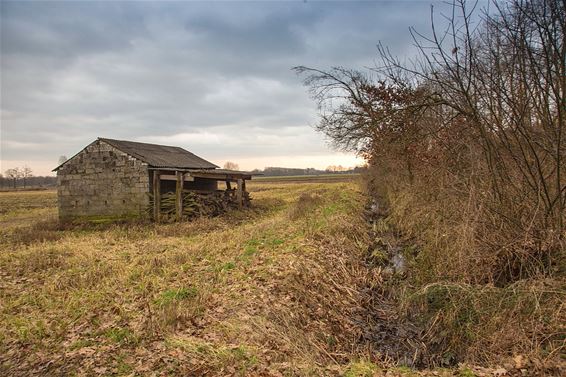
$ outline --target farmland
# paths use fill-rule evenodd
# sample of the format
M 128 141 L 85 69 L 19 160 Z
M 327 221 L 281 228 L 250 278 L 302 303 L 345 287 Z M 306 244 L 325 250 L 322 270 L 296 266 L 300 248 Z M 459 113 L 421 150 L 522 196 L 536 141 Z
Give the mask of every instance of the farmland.
M 274 179 L 249 182 L 252 208 L 182 223 L 162 224 L 135 222 L 60 225 L 57 220 L 56 195 L 55 191 L 5 192 L 0 195 L 0 375 L 101 375 L 105 376 L 186 375 L 293 375 L 306 376 L 331 375 L 362 376 L 471 375 L 472 371 L 485 375 L 502 375 L 499 366 L 489 369 L 461 364 L 456 369 L 414 370 L 382 354 L 412 340 L 406 330 L 384 322 L 368 324 L 368 315 L 388 316 L 386 305 L 367 292 L 383 292 L 386 284 L 380 270 L 368 262 L 369 228 L 362 214 L 368 199 L 357 177 L 345 177 L 342 181 Z
M 286 183 L 315 182 L 323 183 L 324 182 L 340 182 L 358 180 L 361 175 L 353 173 L 352 174 L 348 173 L 349 174 L 331 174 L 309 175 L 276 176 L 259 176 L 254 178 L 255 182 L 268 183 L 266 182 L 281 183 Z
M 321 183 L 315 182 L 292 183 L 262 182 L 249 184 L 254 206 L 250 209 L 179 224 L 159 224 L 143 223 L 58 226 L 56 218 L 56 194 L 51 191 L 4 193 L 0 195 L 1 218 L 0 283 L 0 374 L 21 375 L 142 375 L 151 374 L 213 375 L 282 374 L 315 375 L 374 370 L 376 366 L 366 362 L 356 343 L 357 329 L 349 319 L 357 309 L 360 294 L 358 288 L 373 279 L 361 262 L 367 244 L 365 228 L 360 215 L 364 200 L 358 184 L 350 179 L 346 182 Z

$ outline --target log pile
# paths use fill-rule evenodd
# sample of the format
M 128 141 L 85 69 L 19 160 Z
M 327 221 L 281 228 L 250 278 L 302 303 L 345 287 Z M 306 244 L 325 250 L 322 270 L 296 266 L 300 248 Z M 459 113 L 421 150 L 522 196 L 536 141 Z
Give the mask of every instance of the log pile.
M 231 209 L 238 209 L 238 204 L 235 190 L 203 192 L 198 192 L 191 190 L 183 190 L 182 195 L 183 208 L 182 219 L 187 220 L 203 216 L 212 217 L 217 216 L 226 212 Z M 176 192 L 169 192 L 161 195 L 160 216 L 160 221 L 174 221 L 176 218 Z M 248 192 L 243 191 L 243 203 L 244 207 L 249 206 L 251 199 Z M 150 198 L 149 200 L 148 213 L 152 215 L 154 202 L 152 194 L 149 194 Z

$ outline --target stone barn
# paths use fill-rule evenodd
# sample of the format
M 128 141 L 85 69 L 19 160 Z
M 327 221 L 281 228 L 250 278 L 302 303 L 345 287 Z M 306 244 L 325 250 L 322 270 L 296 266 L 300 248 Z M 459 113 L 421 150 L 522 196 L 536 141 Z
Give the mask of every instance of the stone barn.
M 222 169 L 210 162 L 180 147 L 99 138 L 53 170 L 57 172 L 59 217 L 62 221 L 80 218 L 128 218 L 153 217 L 156 221 L 160 221 L 162 208 L 161 198 L 167 193 L 175 192 L 174 205 L 178 221 L 183 217 L 183 192 L 189 191 L 199 194 L 204 194 L 218 192 L 218 181 L 226 182 L 226 193 L 230 194 L 240 207 L 247 204 L 245 188 L 245 181 L 251 179 L 251 174 L 246 172 Z M 230 183 L 236 183 L 233 189 Z

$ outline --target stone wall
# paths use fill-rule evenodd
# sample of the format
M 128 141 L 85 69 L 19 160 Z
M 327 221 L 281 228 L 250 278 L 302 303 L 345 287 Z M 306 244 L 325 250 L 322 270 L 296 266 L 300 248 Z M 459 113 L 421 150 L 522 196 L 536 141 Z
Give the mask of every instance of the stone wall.
M 61 219 L 86 218 L 124 217 L 142 217 L 147 216 L 146 210 L 149 202 L 149 176 L 146 164 L 124 153 L 102 141 L 97 140 L 64 164 L 57 172 L 58 182 L 58 193 L 59 215 Z

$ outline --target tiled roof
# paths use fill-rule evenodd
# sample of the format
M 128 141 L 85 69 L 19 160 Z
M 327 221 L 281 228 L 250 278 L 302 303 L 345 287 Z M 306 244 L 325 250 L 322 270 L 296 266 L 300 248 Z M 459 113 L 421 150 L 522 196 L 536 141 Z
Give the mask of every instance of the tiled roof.
M 148 164 L 150 167 L 163 168 L 198 169 L 213 169 L 218 168 L 218 166 L 180 147 L 160 145 L 103 138 L 99 138 L 99 140 L 105 142 L 118 149 Z

